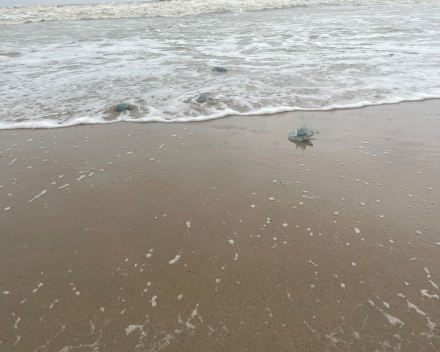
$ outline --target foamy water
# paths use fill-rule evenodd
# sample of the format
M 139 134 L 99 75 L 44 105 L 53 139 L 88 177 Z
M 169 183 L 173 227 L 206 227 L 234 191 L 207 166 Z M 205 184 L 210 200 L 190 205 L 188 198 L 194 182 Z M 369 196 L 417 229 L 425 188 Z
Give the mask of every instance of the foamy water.
M 237 114 L 257 114 L 287 111 L 352 107 L 440 97 L 440 3 L 408 4 L 395 4 L 390 5 L 338 6 L 311 6 L 255 11 L 240 11 L 173 18 L 133 18 L 84 21 L 58 21 L 1 27 L 0 71 L 1 77 L 0 95 L 3 105 L 0 115 L 0 128 L 39 128 L 69 126 L 84 123 L 106 123 L 116 121 L 197 121 Z M 54 7 L 44 6 L 0 10 L 0 22 L 5 23 L 19 23 L 25 20 L 154 16 L 140 9 L 160 8 L 171 16 L 182 16 L 204 12 L 295 6 L 289 1 L 265 3 L 260 1 L 224 2 L 172 1 L 172 2 Z M 119 114 L 114 111 L 117 104 L 122 102 L 130 104 L 133 111 Z M 199 104 L 195 101 L 200 93 L 209 96 L 208 102 Z M 214 65 L 228 68 L 228 73 L 212 72 Z
M 306 6 L 327 5 L 356 5 L 418 3 L 420 1 L 410 0 L 251 0 L 214 0 L 210 1 L 200 0 L 148 1 L 140 3 L 107 3 L 84 5 L 68 6 L 46 5 L 28 6 L 24 7 L 20 6 L 0 9 L 0 24 L 12 24 L 44 21 L 98 19 L 119 18 L 154 17 L 164 16 L 169 17 L 178 17 L 201 14 L 222 12 L 285 8 Z M 438 2 L 438 0 L 427 0 L 426 2 Z

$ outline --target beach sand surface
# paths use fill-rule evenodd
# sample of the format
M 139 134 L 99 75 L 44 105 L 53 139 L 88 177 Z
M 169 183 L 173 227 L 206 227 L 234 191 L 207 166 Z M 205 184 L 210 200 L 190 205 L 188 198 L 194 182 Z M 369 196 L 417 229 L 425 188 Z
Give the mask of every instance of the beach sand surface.
M 440 100 L 342 110 L 286 113 L 267 116 L 237 116 L 199 123 L 118 123 L 43 130 L 0 130 L 0 278 L 1 288 L 0 351 L 394 351 L 439 351 L 440 317 L 440 234 L 439 205 L 440 185 Z M 286 135 L 303 125 L 316 131 L 311 144 L 293 144 Z

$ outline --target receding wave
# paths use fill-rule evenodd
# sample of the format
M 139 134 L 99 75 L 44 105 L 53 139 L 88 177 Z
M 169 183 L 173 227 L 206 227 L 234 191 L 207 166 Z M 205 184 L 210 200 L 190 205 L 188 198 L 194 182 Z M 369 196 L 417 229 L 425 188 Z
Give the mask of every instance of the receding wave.
M 258 11 L 218 13 L 172 19 L 163 17 L 110 20 L 46 22 L 20 26 L 3 26 L 0 32 L 0 75 L 1 79 L 0 92 L 0 129 L 23 128 L 49 128 L 70 126 L 78 124 L 100 124 L 120 121 L 141 122 L 157 121 L 168 122 L 185 122 L 206 120 L 231 115 L 269 114 L 285 111 L 348 108 L 440 97 L 440 28 L 438 24 L 439 4 L 397 4 L 390 6 L 364 6 L 348 7 L 322 6 Z M 131 111 L 118 113 L 115 106 L 120 103 L 130 104 Z M 217 66 L 227 68 L 227 72 L 216 72 L 211 69 Z M 205 102 L 197 101 L 200 94 L 208 96 Z
M 118 3 L 72 6 L 63 6 L 43 5 L 24 7 L 13 7 L 0 9 L 0 24 L 15 24 L 45 21 L 124 18 L 149 17 L 179 17 L 209 13 L 237 11 L 249 11 L 253 10 L 287 8 L 302 6 L 331 5 L 361 5 L 384 4 L 413 3 L 419 3 L 419 0 L 217 0 L 213 1 L 199 0 L 174 0 L 172 1 L 158 1 L 143 3 Z M 428 0 L 422 2 L 438 2 L 438 0 Z

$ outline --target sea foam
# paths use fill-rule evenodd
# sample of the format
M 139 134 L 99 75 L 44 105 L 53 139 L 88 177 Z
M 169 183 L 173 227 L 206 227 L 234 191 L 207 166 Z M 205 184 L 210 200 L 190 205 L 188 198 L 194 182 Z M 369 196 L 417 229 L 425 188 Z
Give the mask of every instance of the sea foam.
M 181 122 L 200 121 L 232 115 L 257 115 L 299 110 L 326 110 L 419 100 L 440 97 L 440 29 L 438 25 L 439 3 L 395 4 L 389 5 L 341 6 L 308 6 L 291 8 L 206 14 L 199 16 L 113 19 L 82 21 L 56 21 L 2 27 L 0 39 L 4 45 L 0 49 L 1 97 L 0 129 L 65 127 L 81 124 L 101 124 L 121 121 L 140 122 Z M 52 7 L 46 6 L 0 10 L 0 16 L 36 12 L 41 19 L 48 14 L 81 13 L 84 19 L 95 11 L 107 11 L 107 16 L 120 16 L 127 9 L 133 9 L 132 17 L 143 13 L 141 9 L 160 8 L 184 16 L 187 6 L 193 12 L 245 6 L 258 8 L 293 6 L 290 0 L 269 2 L 251 1 L 200 2 L 190 0 L 152 3 Z M 133 107 L 131 111 L 116 113 L 116 107 L 122 101 Z M 211 71 L 214 66 L 226 67 L 228 72 L 220 73 Z M 206 94 L 210 99 L 202 103 L 196 101 L 199 94 Z
M 153 17 L 180 17 L 207 13 L 269 9 L 324 5 L 352 5 L 357 6 L 362 5 L 385 4 L 418 3 L 418 0 L 251 0 L 213 0 L 209 1 L 203 0 L 174 0 L 172 1 L 156 1 L 137 3 L 106 3 L 86 5 L 64 6 L 43 5 L 29 6 L 19 6 L 0 9 L 0 24 L 13 24 L 48 21 L 94 19 Z M 438 2 L 433 0 L 423 2 Z

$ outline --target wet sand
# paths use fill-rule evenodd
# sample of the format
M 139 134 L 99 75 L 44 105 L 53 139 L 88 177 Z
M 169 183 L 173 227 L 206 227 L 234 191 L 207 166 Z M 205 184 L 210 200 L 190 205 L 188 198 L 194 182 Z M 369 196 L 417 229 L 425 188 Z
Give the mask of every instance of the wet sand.
M 439 175 L 440 163 L 440 100 L 324 112 L 297 112 L 269 116 L 233 117 L 200 123 L 173 124 L 147 123 L 124 123 L 45 130 L 0 130 L 0 278 L 1 288 L 0 351 L 430 351 L 440 351 L 440 291 Z M 288 133 L 303 125 L 318 131 L 311 145 L 296 145 L 287 140 Z

